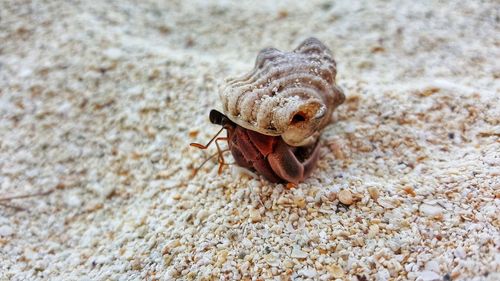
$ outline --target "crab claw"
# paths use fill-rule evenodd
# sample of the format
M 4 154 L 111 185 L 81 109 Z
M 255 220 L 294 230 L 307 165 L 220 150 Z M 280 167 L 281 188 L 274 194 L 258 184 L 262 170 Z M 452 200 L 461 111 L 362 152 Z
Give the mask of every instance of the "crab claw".
M 300 148 L 289 146 L 281 139 L 275 148 L 274 152 L 268 155 L 268 161 L 273 171 L 282 179 L 292 183 L 297 183 L 307 178 L 315 166 L 319 157 L 319 142 L 315 142 L 312 152 L 307 154 L 307 158 L 299 160 L 296 152 Z

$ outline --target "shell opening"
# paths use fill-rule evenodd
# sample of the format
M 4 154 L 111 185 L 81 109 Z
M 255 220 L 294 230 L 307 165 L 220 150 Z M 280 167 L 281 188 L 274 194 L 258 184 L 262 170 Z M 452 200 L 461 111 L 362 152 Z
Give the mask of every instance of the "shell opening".
M 292 125 L 294 125 L 300 122 L 306 121 L 307 119 L 306 114 L 303 112 L 299 112 L 294 114 L 290 123 Z
M 302 126 L 299 124 L 312 123 L 316 123 L 314 122 L 324 116 L 324 110 L 320 103 L 312 101 L 314 102 L 309 102 L 300 106 L 290 117 L 289 121 L 289 125 L 296 127 L 297 125 Z

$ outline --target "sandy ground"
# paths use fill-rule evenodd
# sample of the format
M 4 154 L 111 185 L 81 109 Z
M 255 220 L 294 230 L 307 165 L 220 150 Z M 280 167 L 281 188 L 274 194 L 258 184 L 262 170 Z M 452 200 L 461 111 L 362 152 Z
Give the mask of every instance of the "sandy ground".
M 0 205 L 0 280 L 233 280 L 303 280 L 498 280 L 500 276 L 500 132 L 499 3 L 494 1 L 418 1 L 419 5 L 398 1 L 366 1 L 362 3 L 317 1 L 260 3 L 219 1 L 0 1 L 0 197 L 54 190 L 50 195 L 0 202 L 24 208 L 20 210 Z M 338 82 L 349 99 L 335 112 L 335 123 L 325 129 L 319 167 L 307 181 L 290 190 L 242 172 L 233 165 L 218 176 L 215 162 L 208 163 L 194 178 L 191 173 L 214 149 L 206 153 L 187 146 L 192 141 L 206 142 L 219 128 L 208 123 L 208 110 L 219 106 L 218 85 L 226 76 L 241 74 L 251 69 L 257 52 L 268 45 L 289 51 L 308 36 L 316 36 L 332 49 L 338 64 Z M 352 205 L 339 203 L 340 192 L 353 195 Z

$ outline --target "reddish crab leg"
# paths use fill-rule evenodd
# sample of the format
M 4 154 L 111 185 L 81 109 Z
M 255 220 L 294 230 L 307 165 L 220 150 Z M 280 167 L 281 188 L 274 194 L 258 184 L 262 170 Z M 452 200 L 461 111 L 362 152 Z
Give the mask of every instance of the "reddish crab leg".
M 221 150 L 221 149 L 218 143 L 220 141 L 226 141 L 229 139 L 226 137 L 218 137 L 218 135 L 226 128 L 222 127 L 212 139 L 205 145 L 203 145 L 199 143 L 190 143 L 190 146 L 196 147 L 200 149 L 207 149 L 214 140 L 217 148 L 217 153 L 211 156 L 202 163 L 194 172 L 195 175 L 197 172 L 205 163 L 216 155 L 218 155 L 218 159 L 219 167 L 218 172 L 219 176 L 222 172 L 222 167 L 226 164 L 222 153 L 228 150 Z
M 204 160 L 193 172 L 193 176 L 195 176 L 200 169 L 210 160 L 216 156 L 219 156 L 220 158 L 220 155 L 228 151 L 231 151 L 228 149 L 224 149 L 219 152 L 219 151 L 213 154 Z M 224 163 L 220 165 L 230 165 L 234 163 Z
M 268 156 L 268 160 L 271 167 L 276 174 L 281 178 L 289 182 L 293 183 L 297 183 L 305 179 L 311 172 L 315 166 L 316 163 L 319 156 L 319 147 L 318 142 L 315 146 L 314 150 L 308 159 L 301 163 L 293 152 L 292 148 L 282 141 L 280 141 L 275 149 L 275 151 Z
M 222 152 L 223 152 L 220 147 L 218 143 L 218 141 L 226 141 L 229 139 L 226 137 L 220 137 L 215 140 L 215 142 L 219 156 L 218 159 L 219 165 L 218 172 L 219 176 L 222 172 L 223 167 L 226 163 Z
M 315 147 L 314 150 L 308 159 L 301 164 L 304 166 L 304 170 L 303 179 L 307 178 L 312 172 L 316 166 L 317 163 L 319 159 L 320 153 L 319 154 L 320 148 L 319 142 L 318 142 Z
M 207 149 L 210 145 L 218 136 L 224 129 L 223 126 L 212 139 L 205 145 L 203 145 L 199 143 L 190 143 L 190 146 L 196 147 L 202 149 Z

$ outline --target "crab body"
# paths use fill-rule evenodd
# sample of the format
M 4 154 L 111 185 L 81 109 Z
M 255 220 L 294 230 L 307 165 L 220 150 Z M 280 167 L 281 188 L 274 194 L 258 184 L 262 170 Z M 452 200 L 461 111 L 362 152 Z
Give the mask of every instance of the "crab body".
M 215 124 L 222 125 L 227 131 L 227 139 L 229 148 L 237 164 L 240 166 L 256 172 L 262 175 L 268 180 L 272 182 L 288 182 L 297 183 L 307 178 L 314 168 L 318 159 L 319 153 L 319 147 L 318 142 L 308 146 L 300 147 L 294 147 L 286 144 L 280 136 L 271 136 L 262 134 L 245 128 L 236 124 L 224 115 L 213 109 L 210 113 L 210 121 Z
M 222 113 L 213 109 L 210 113 L 210 122 L 224 126 L 227 132 L 227 138 L 215 138 L 219 153 L 219 173 L 224 162 L 217 140 L 227 140 L 229 149 L 238 165 L 257 172 L 273 182 L 288 182 L 297 183 L 309 176 L 316 165 L 319 155 L 319 140 L 321 132 L 332 120 L 332 113 L 345 99 L 343 92 L 335 83 L 336 71 L 336 64 L 329 49 L 316 38 L 308 38 L 290 53 L 267 47 L 259 52 L 253 70 L 243 76 L 227 79 L 220 91 Z M 192 144 L 205 150 L 208 145 Z

